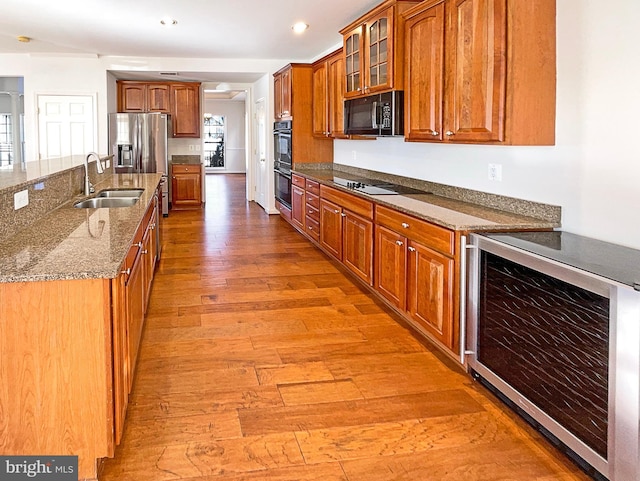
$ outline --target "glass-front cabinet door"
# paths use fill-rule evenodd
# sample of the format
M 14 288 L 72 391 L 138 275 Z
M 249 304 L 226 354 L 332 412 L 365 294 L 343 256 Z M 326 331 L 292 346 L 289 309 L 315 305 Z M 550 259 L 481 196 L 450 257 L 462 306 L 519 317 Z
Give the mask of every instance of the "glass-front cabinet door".
M 344 36 L 345 67 L 346 77 L 346 84 L 345 97 L 349 98 L 362 95 L 363 85 L 362 65 L 363 33 L 363 27 L 361 26 Z
M 365 84 L 365 90 L 376 90 L 379 88 L 389 88 L 391 85 L 389 74 L 391 70 L 390 66 L 391 56 L 391 27 L 393 8 L 388 10 L 367 24 L 367 57 L 368 75 Z

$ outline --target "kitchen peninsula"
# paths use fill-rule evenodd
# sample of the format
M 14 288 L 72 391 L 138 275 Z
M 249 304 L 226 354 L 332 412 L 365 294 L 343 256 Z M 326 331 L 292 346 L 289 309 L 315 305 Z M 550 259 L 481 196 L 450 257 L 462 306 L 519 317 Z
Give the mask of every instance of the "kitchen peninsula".
M 0 451 L 4 454 L 73 454 L 79 457 L 79 479 L 97 479 L 97 460 L 112 455 L 121 435 L 149 291 L 159 250 L 158 188 L 162 174 L 108 174 L 95 184 L 96 194 L 103 190 L 136 189 L 142 192 L 137 202 L 129 207 L 94 209 L 76 208 L 73 204 L 82 198 L 70 192 L 66 202 L 37 219 L 31 225 L 0 241 L 0 318 L 3 324 L 0 339 L 0 383 L 4 388 L 0 393 Z

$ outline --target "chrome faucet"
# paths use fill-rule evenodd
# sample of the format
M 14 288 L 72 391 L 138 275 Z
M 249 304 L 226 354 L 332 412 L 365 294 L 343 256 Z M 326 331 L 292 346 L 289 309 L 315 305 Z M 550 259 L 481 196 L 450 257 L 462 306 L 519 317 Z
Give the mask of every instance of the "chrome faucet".
M 88 163 L 91 156 L 96 156 L 96 166 L 98 174 L 104 174 L 104 169 L 101 160 L 98 154 L 94 152 L 90 152 L 86 157 L 84 163 L 85 170 L 84 189 L 84 195 L 89 195 L 95 191 L 95 190 L 89 180 L 89 174 Z

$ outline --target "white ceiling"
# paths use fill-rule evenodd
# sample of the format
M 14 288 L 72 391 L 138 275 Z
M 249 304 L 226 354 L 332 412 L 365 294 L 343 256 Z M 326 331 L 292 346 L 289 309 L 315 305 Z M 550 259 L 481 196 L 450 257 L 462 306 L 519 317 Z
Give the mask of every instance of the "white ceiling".
M 37 0 L 0 0 L 0 53 L 52 53 L 142 57 L 284 59 L 291 61 L 309 61 L 340 43 L 339 30 L 382 1 L 380 0 Z M 291 27 L 297 20 L 309 23 L 310 27 L 303 35 L 294 34 Z M 177 26 L 163 27 L 159 22 L 164 16 L 177 20 Z M 17 36 L 26 36 L 32 39 L 29 43 L 18 42 Z

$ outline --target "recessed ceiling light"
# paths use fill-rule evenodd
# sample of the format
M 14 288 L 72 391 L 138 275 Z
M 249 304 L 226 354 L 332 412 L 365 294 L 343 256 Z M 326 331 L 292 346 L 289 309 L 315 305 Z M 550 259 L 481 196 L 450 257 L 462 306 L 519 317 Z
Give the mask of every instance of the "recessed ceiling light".
M 303 22 L 298 22 L 292 26 L 293 31 L 298 34 L 303 32 L 310 27 L 309 26 L 309 25 Z
M 170 17 L 166 17 L 160 20 L 161 25 L 166 26 L 173 26 L 178 24 L 177 20 L 169 18 Z

